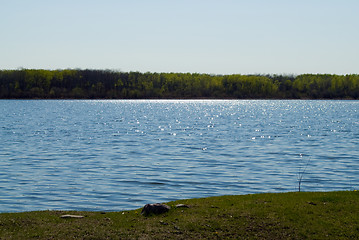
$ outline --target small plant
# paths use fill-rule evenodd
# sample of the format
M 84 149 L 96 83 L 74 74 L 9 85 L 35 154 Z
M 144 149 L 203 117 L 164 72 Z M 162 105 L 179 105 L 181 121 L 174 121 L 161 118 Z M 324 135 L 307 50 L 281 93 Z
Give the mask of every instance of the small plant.
M 311 159 L 311 157 L 309 157 L 308 161 L 307 161 L 305 166 L 303 169 L 300 165 L 298 172 L 297 181 L 298 179 L 298 191 L 301 192 L 301 185 L 303 178 L 304 175 Z M 301 153 L 300 155 L 301 159 L 303 155 Z

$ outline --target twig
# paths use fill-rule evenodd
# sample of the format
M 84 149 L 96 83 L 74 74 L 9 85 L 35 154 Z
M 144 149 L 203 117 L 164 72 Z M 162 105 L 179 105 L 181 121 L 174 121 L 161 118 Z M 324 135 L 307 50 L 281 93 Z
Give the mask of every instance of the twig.
M 311 159 L 311 158 L 310 156 L 303 171 L 302 172 L 300 167 L 298 173 L 298 175 L 297 180 L 298 178 L 298 191 L 301 192 L 301 185 L 304 174 L 305 173 Z

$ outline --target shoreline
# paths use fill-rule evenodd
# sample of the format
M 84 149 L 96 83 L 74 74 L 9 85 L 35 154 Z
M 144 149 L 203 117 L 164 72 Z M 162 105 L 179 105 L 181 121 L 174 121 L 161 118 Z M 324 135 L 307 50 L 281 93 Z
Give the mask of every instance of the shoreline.
M 11 213 L 0 213 L 0 239 L 67 239 L 71 238 L 112 239 L 205 239 L 212 238 L 225 239 L 251 238 L 272 239 L 281 239 L 285 238 L 296 239 L 322 239 L 359 238 L 359 230 L 358 226 L 359 220 L 359 191 L 355 191 L 265 193 L 242 195 L 223 196 L 181 200 L 165 203 L 172 208 L 164 214 L 145 216 L 141 214 L 142 208 L 133 210 L 114 212 L 52 211 L 42 211 Z M 175 207 L 179 204 L 184 204 L 189 207 Z
M 134 98 L 128 98 L 124 99 L 120 98 L 118 99 L 102 98 L 0 98 L 0 100 L 22 100 L 26 101 L 28 100 L 32 100 L 59 101 L 57 100 L 71 101 L 75 100 L 76 101 L 86 100 L 103 101 L 145 101 L 149 100 L 158 101 L 172 101 L 170 100 L 177 101 L 202 101 L 200 100 L 207 101 L 215 100 L 222 101 L 278 101 L 359 101 L 359 99 L 351 98 L 138 98 L 140 99 Z

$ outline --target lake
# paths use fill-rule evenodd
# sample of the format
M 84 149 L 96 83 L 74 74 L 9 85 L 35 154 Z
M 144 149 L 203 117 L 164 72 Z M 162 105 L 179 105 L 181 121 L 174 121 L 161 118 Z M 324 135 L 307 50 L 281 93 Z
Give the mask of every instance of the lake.
M 302 175 L 301 191 L 329 191 L 358 189 L 359 177 L 359 101 L 255 100 L 0 100 L 0 137 L 0 212 L 11 212 L 55 209 L 70 210 L 115 211 L 138 208 L 147 203 L 162 202 L 181 199 L 224 195 L 298 191 L 298 178 Z

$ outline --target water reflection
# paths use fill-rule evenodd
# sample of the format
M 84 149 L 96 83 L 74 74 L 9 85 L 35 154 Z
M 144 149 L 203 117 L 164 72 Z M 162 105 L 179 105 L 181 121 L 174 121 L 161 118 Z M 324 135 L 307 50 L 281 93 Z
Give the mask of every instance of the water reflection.
M 168 201 L 176 199 L 229 194 L 243 194 L 263 192 L 297 191 L 297 174 L 304 161 L 311 158 L 302 183 L 302 191 L 346 190 L 357 188 L 359 165 L 358 142 L 359 126 L 359 101 L 298 101 L 226 100 L 183 100 L 45 101 L 11 101 L 1 100 L 0 104 L 3 111 L 1 119 L 0 166 L 2 170 L 0 177 L 0 212 L 52 209 L 101 210 L 118 210 L 136 208 L 146 203 Z

